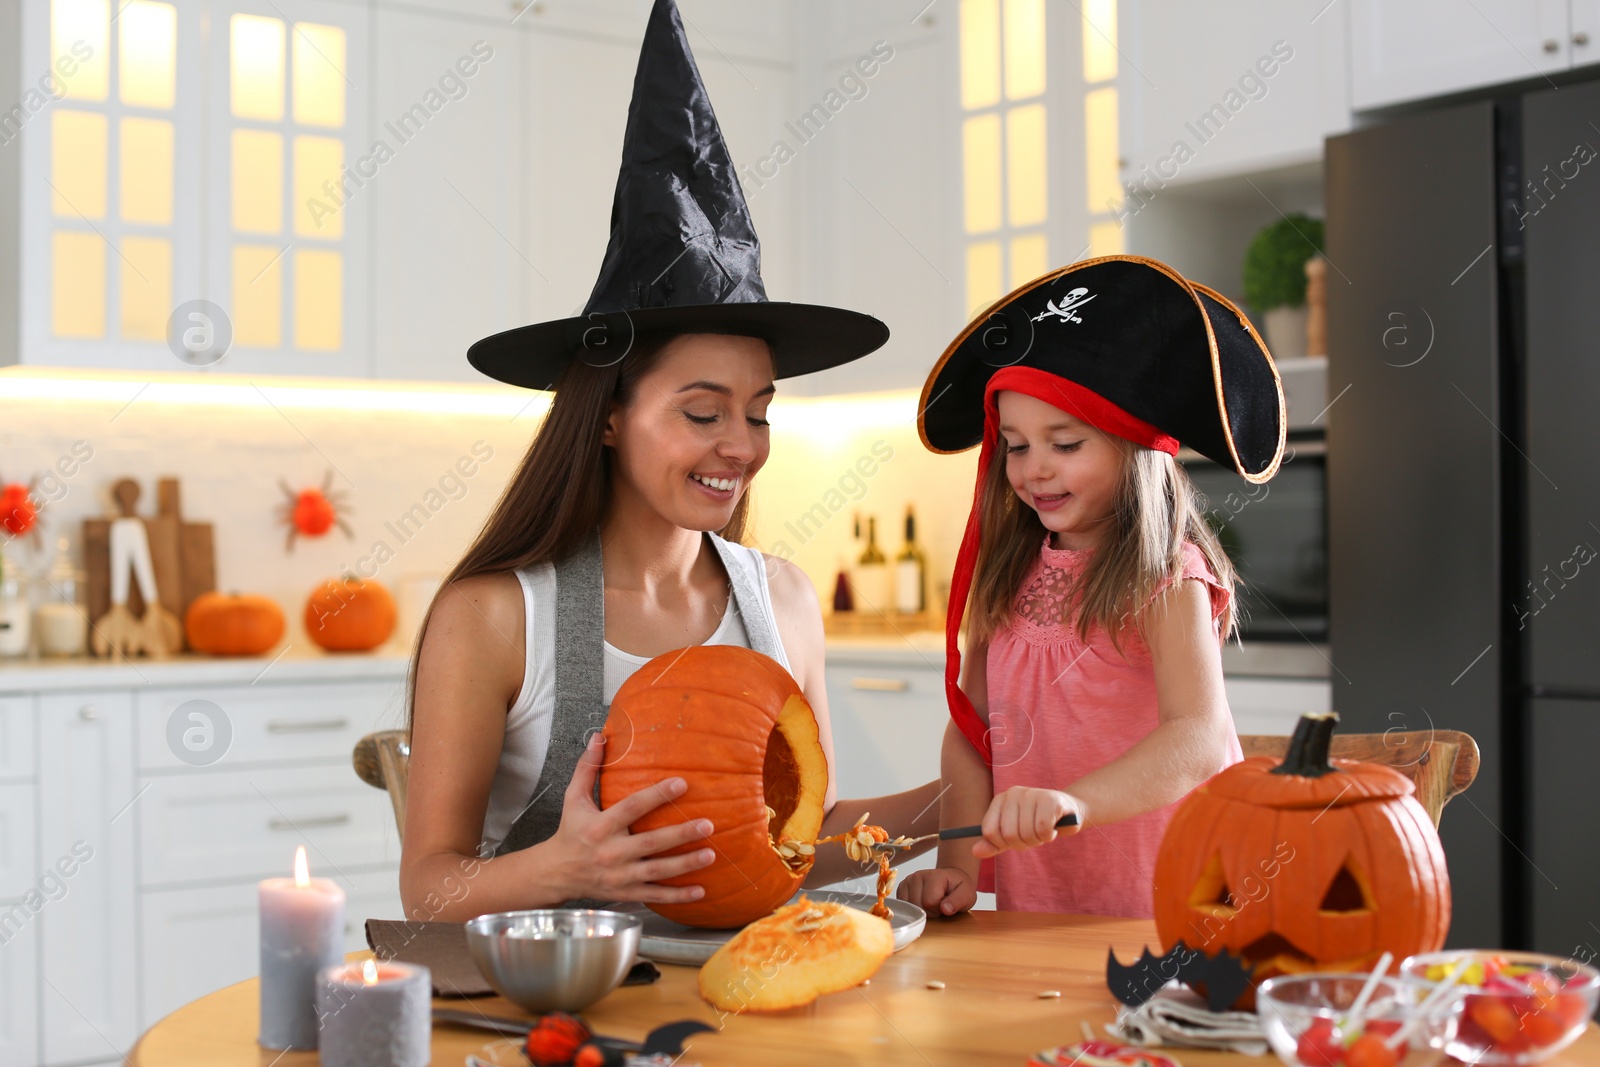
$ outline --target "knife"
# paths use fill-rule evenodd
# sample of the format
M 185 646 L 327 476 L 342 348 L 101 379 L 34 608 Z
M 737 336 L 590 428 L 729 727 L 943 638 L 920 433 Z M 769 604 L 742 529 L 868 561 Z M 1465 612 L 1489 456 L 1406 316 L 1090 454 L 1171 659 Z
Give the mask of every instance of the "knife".
M 874 843 L 871 847 L 871 851 L 892 853 L 932 839 L 949 840 L 983 836 L 981 824 L 946 829 L 898 842 L 891 841 Z M 1054 824 L 1057 829 L 1078 825 L 1077 813 L 1067 813 Z

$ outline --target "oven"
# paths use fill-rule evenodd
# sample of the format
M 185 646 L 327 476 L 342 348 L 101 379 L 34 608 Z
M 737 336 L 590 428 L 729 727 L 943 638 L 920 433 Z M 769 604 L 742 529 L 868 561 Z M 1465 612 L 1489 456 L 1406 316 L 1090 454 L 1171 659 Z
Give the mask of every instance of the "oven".
M 1234 472 L 1185 448 L 1177 455 L 1197 490 L 1203 495 L 1202 511 L 1235 567 L 1239 578 L 1235 602 L 1240 621 L 1240 638 L 1248 644 L 1325 645 L 1328 639 L 1328 606 L 1326 444 L 1321 430 L 1290 431 L 1279 471 L 1269 482 L 1254 486 Z

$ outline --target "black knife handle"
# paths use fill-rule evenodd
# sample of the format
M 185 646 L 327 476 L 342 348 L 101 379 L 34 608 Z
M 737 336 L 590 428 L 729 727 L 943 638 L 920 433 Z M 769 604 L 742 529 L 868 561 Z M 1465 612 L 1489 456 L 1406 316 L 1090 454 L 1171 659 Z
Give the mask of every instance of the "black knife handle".
M 940 830 L 939 835 L 940 840 L 947 840 L 982 836 L 982 829 L 981 824 Z M 1055 824 L 1055 828 L 1063 828 L 1077 825 L 1078 821 L 1076 813 L 1069 813 L 1059 819 Z

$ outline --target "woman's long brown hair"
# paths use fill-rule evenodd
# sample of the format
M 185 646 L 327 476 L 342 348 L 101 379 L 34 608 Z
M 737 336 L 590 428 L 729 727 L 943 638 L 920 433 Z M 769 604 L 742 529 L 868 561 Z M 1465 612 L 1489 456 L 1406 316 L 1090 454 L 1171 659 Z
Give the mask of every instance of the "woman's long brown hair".
M 613 454 L 601 441 L 613 403 L 625 406 L 633 401 L 639 381 L 660 363 L 662 352 L 673 336 L 640 337 L 625 358 L 605 367 L 575 358 L 557 381 L 550 408 L 523 459 L 470 547 L 444 578 L 418 628 L 410 659 L 406 688 L 406 731 L 411 731 L 419 656 L 434 606 L 453 583 L 481 574 L 507 572 L 565 558 L 598 529 L 611 501 Z M 748 486 L 719 536 L 738 543 L 743 540 L 749 513 Z
M 1145 607 L 1165 579 L 1181 574 L 1183 541 L 1194 541 L 1221 585 L 1230 592 L 1229 604 L 1220 620 L 1222 638 L 1233 636 L 1237 621 L 1233 605 L 1236 571 L 1202 513 L 1203 499 L 1173 456 L 1108 435 L 1123 451 L 1122 472 L 1106 534 L 1078 576 L 1064 604 L 1062 624 L 1073 626 L 1085 642 L 1094 627 L 1104 628 L 1119 652 L 1130 621 L 1141 638 L 1145 635 Z M 979 499 L 981 546 L 976 564 L 967 619 L 969 645 L 985 641 L 1007 625 L 1015 600 L 1048 532 L 1034 510 L 1020 500 L 1007 479 L 1004 439 L 991 443 L 992 456 Z

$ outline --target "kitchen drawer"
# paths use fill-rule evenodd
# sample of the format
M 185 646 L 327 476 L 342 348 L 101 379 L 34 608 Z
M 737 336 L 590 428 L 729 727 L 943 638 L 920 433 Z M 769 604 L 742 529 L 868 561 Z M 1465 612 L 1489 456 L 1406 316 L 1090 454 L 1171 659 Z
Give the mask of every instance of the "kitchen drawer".
M 296 846 L 305 843 L 313 876 L 338 877 L 340 870 L 398 862 L 400 849 L 387 793 L 364 785 L 348 767 L 238 769 L 225 773 L 152 777 L 140 783 L 147 791 L 140 802 L 141 886 L 154 886 L 247 880 L 290 875 Z
M 0 695 L 0 781 L 34 778 L 36 768 L 35 743 L 35 707 L 34 696 L 27 694 Z
M 29 783 L 0 784 L 0 899 L 22 897 L 37 887 L 39 872 L 36 865 L 36 814 L 33 785 Z M 0 918 L 0 937 L 4 937 L 7 932 L 4 920 Z
M 259 923 L 257 886 L 253 883 L 205 888 L 152 891 L 141 894 L 141 927 L 145 949 L 141 961 L 141 1027 L 145 1029 L 189 1001 L 259 974 Z M 376 870 L 346 871 L 348 878 L 330 874 L 346 893 L 345 951 L 366 949 L 364 927 L 366 918 L 401 918 L 397 868 L 389 867 Z
M 931 667 L 910 668 L 869 665 L 830 666 L 825 673 L 835 752 L 838 797 L 875 796 L 907 790 L 939 777 L 942 739 L 948 717 L 942 671 Z
M 358 681 L 221 686 L 150 690 L 139 693 L 139 762 L 141 771 L 253 765 L 327 759 L 348 760 L 355 743 L 370 731 L 401 726 L 402 681 Z M 214 759 L 212 746 L 222 749 Z

